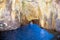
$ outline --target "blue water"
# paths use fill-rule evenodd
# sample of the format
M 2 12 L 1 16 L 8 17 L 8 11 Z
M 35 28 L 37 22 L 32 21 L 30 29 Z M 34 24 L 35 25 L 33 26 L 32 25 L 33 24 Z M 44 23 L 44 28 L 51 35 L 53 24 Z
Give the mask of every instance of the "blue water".
M 54 35 L 48 32 L 44 29 L 40 28 L 37 24 L 30 24 L 26 25 L 15 30 L 8 31 L 6 32 L 2 32 L 1 35 L 0 39 L 5 40 L 51 40 L 54 36 Z

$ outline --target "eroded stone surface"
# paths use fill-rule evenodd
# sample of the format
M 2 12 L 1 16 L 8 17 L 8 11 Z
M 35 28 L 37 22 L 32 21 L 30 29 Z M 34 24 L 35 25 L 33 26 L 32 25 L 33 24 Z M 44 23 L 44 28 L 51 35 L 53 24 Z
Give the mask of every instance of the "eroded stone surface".
M 0 24 L 1 28 L 0 26 L 0 31 L 8 30 L 12 30 L 17 28 L 20 27 L 20 9 L 18 7 L 20 7 L 20 1 L 19 0 L 15 1 L 17 0 L 2 0 L 0 1 L 4 1 L 0 3 Z M 17 10 L 16 8 L 17 7 Z

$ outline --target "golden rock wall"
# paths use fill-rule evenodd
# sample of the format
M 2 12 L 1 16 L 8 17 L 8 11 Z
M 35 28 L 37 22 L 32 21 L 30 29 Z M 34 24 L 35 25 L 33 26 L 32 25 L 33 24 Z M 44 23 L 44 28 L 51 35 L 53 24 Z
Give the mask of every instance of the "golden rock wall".
M 60 29 L 60 24 L 59 26 L 60 22 L 60 1 L 58 0 L 0 0 L 0 26 L 1 24 L 0 30 L 10 30 L 18 28 L 20 25 L 20 24 L 24 24 L 25 25 L 29 23 L 30 21 L 38 19 L 37 20 L 39 20 L 39 25 L 41 25 L 41 27 L 48 29 L 57 29 L 57 31 L 59 27 Z M 2 24 L 6 25 L 2 27 L 1 23 Z M 7 20 L 7 21 L 6 22 L 6 20 Z M 36 22 L 37 22 L 38 21 L 36 21 Z

